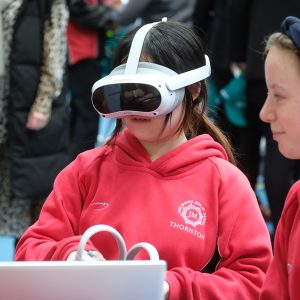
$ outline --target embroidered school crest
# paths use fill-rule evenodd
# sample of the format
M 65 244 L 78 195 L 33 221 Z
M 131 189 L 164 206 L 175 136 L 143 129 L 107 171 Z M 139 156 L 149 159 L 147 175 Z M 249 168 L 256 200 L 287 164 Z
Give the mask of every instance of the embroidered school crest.
M 206 221 L 206 213 L 205 208 L 200 202 L 193 200 L 189 200 L 185 202 L 184 202 L 180 205 L 178 209 L 178 213 L 182 216 L 186 224 L 192 225 L 194 228 L 199 225 L 204 226 L 204 225 Z

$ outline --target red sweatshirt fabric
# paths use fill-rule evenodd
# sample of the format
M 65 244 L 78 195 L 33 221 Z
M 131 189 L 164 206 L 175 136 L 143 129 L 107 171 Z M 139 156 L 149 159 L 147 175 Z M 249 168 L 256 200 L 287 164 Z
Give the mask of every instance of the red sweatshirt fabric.
M 68 45 L 68 61 L 70 65 L 75 64 L 82 60 L 86 59 L 90 59 L 97 58 L 99 54 L 99 45 L 98 34 L 96 30 L 88 29 L 81 27 L 75 23 L 69 20 L 67 27 Z
M 90 59 L 97 58 L 99 54 L 99 42 L 98 31 L 95 29 L 87 28 L 77 25 L 74 21 L 69 21 L 67 26 L 67 30 L 68 56 L 68 61 L 70 65 L 75 64 L 82 60 L 86 59 Z M 93 7 L 97 6 L 97 0 L 84 0 Z
M 76 250 L 79 241 L 84 231 L 94 224 L 107 224 L 117 229 L 124 238 L 128 249 L 138 242 L 149 242 L 157 248 L 161 259 L 166 260 L 168 267 L 166 278 L 170 286 L 170 300 L 212 299 L 258 299 L 259 292 L 271 259 L 271 245 L 268 232 L 258 206 L 256 198 L 245 176 L 234 166 L 228 162 L 224 149 L 207 134 L 196 137 L 163 155 L 155 161 L 151 161 L 146 151 L 134 136 L 126 129 L 119 137 L 114 148 L 104 146 L 83 153 L 59 174 L 55 182 L 53 191 L 48 197 L 37 222 L 29 228 L 19 242 L 16 252 L 16 260 L 65 260 L 71 252 Z M 116 259 L 118 255 L 116 242 L 109 234 L 101 233 L 92 237 L 87 249 L 100 251 L 106 259 Z M 216 248 L 216 241 L 221 258 L 215 273 L 209 274 L 200 272 L 210 260 Z M 141 254 L 140 258 L 147 258 Z
M 283 300 L 296 300 L 300 299 L 300 181 L 297 181 L 292 187 L 287 197 L 280 221 L 277 227 L 275 238 L 274 253 L 274 258 L 268 271 L 263 287 L 260 299 L 263 300 L 274 300 L 278 299 Z

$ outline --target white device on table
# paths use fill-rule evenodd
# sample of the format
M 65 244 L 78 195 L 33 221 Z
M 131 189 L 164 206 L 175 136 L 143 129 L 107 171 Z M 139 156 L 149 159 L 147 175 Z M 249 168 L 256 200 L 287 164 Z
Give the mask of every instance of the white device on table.
M 134 246 L 127 252 L 125 244 L 123 239 L 117 231 L 111 227 L 106 225 L 95 225 L 87 230 L 79 243 L 77 255 L 77 261 L 34 261 L 12 262 L 0 262 L 0 299 L 3 300 L 160 300 L 164 299 L 163 290 L 163 286 L 165 278 L 166 262 L 159 259 L 156 249 L 151 245 L 147 243 L 139 243 Z M 85 252 L 84 247 L 88 239 L 94 234 L 103 231 L 107 231 L 113 234 L 118 241 L 120 252 L 120 260 L 95 261 Z M 149 253 L 149 260 L 132 260 L 137 253 L 143 249 Z

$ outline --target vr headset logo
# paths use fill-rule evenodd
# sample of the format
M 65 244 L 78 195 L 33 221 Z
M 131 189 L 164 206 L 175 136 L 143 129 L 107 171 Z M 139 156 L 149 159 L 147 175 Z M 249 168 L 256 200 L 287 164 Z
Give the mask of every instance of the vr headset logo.
M 119 66 L 112 70 L 110 74 L 95 83 L 92 88 L 92 103 L 97 112 L 103 117 L 112 118 L 120 118 L 129 115 L 155 117 L 156 116 L 170 113 L 180 104 L 184 97 L 185 87 L 194 83 L 202 80 L 210 76 L 211 70 L 209 59 L 207 55 L 205 55 L 206 64 L 199 68 L 179 74 L 168 68 L 157 64 L 139 61 L 144 40 L 147 34 L 151 28 L 161 22 L 157 22 L 145 25 L 138 30 L 133 39 L 128 58 L 127 63 Z M 166 18 L 161 21 L 165 22 Z

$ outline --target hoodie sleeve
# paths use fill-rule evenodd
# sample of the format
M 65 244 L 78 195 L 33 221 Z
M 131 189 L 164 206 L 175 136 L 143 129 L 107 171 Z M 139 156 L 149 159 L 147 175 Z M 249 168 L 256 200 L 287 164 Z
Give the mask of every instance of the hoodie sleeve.
M 219 262 L 214 273 L 210 274 L 199 271 L 186 268 L 176 268 L 172 269 L 167 272 L 167 280 L 170 286 L 169 300 L 216 299 L 257 299 L 268 267 L 272 257 L 270 237 L 258 206 L 255 195 L 246 178 L 238 169 L 231 165 L 227 161 L 219 159 L 216 165 L 220 174 L 218 237 L 218 241 L 217 245 L 220 258 Z
M 280 220 L 277 226 L 274 244 L 274 258 L 268 270 L 259 299 L 262 300 L 285 299 L 300 299 L 300 288 L 299 284 L 300 272 L 300 263 L 299 259 L 300 245 L 300 181 L 298 180 L 291 188 L 286 198 Z
M 39 218 L 37 222 L 28 229 L 21 238 L 17 246 L 15 260 L 66 260 L 69 254 L 76 250 L 81 237 L 79 233 L 78 222 L 80 218 L 84 199 L 86 195 L 85 189 L 83 184 L 83 180 L 80 176 L 79 170 L 84 170 L 88 166 L 80 164 L 80 156 L 62 171 L 58 176 L 55 181 L 53 190 L 47 199 L 44 205 Z M 90 243 L 86 246 L 86 250 L 96 250 Z

